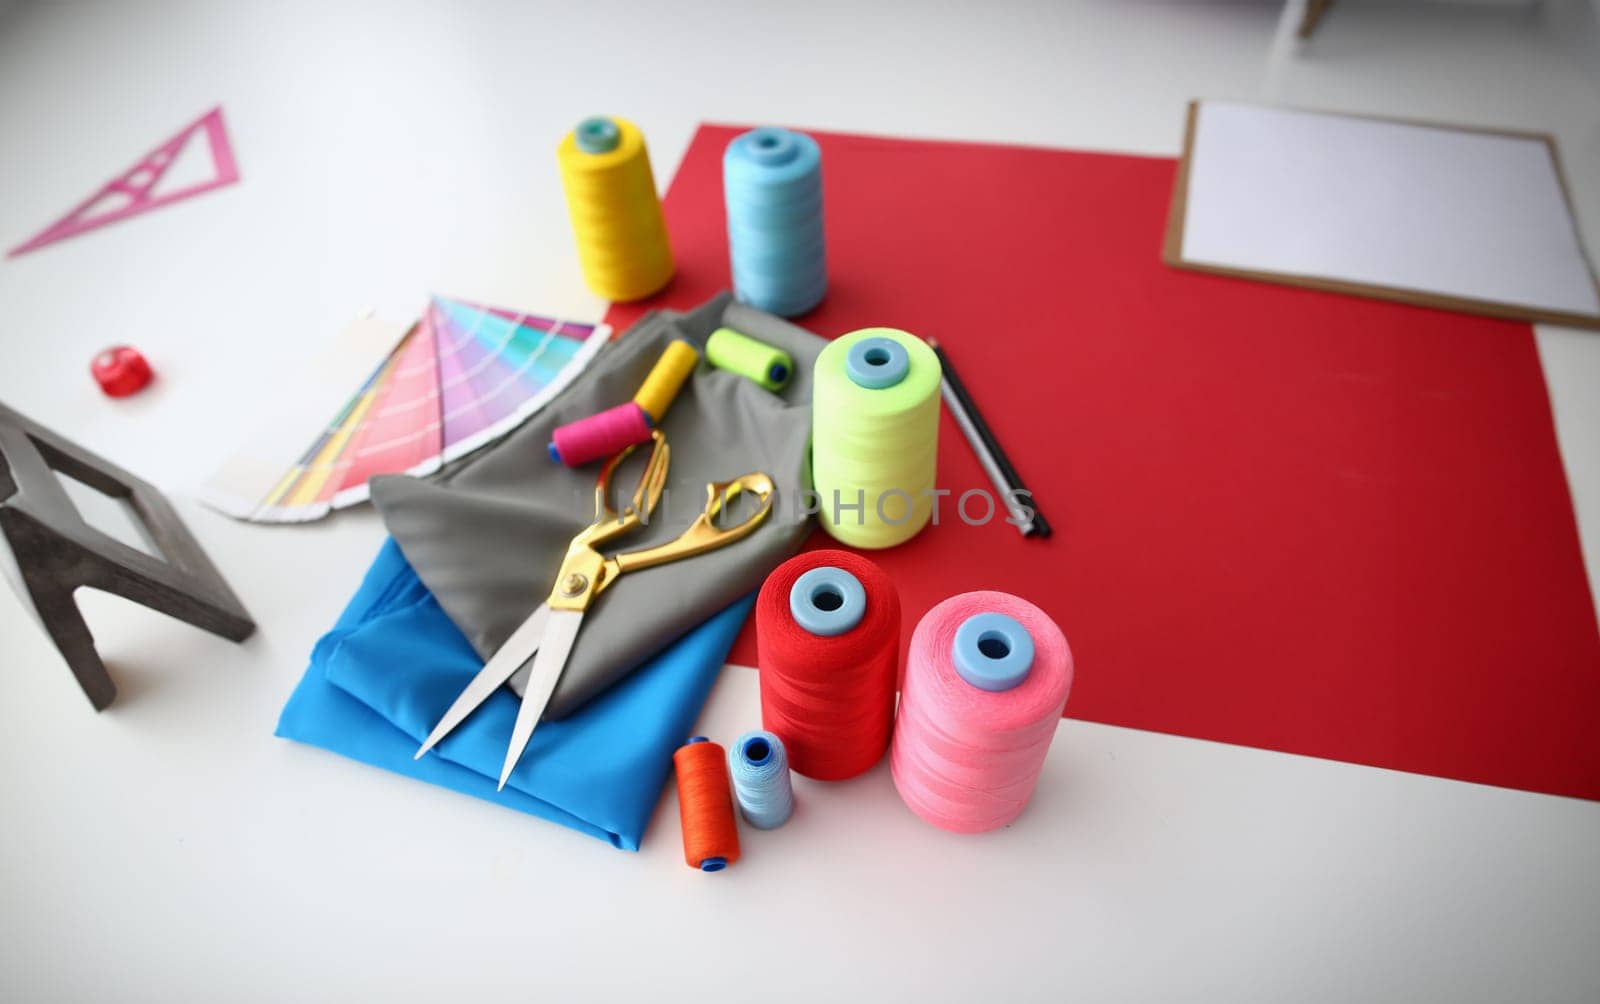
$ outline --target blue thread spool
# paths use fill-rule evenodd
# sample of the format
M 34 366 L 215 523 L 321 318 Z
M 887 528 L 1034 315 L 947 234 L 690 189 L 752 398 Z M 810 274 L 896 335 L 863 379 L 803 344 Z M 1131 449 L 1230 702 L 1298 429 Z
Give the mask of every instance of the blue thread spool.
M 737 299 L 780 316 L 795 316 L 811 309 L 822 299 L 827 285 L 822 207 L 821 157 L 816 141 L 804 134 L 765 126 L 738 136 L 727 147 L 723 159 L 725 196 L 734 287 Z
M 1015 688 L 1027 678 L 1034 658 L 1034 644 L 1031 636 L 1020 622 L 1005 614 L 989 612 L 970 616 L 958 626 L 952 646 L 952 661 L 958 674 L 969 684 L 984 691 L 1001 692 Z
M 741 735 L 729 753 L 729 764 L 736 798 L 742 815 L 754 827 L 764 830 L 778 828 L 789 819 L 793 810 L 792 784 L 786 750 L 780 738 L 771 732 L 756 730 Z

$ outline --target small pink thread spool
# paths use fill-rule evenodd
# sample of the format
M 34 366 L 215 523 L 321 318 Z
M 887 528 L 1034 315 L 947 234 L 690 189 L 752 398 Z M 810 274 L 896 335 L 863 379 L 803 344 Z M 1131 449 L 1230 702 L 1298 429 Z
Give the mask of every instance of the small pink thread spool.
M 576 467 L 613 454 L 628 446 L 644 442 L 650 438 L 652 428 L 660 423 L 686 381 L 690 378 L 699 362 L 700 352 L 686 340 L 675 338 L 667 344 L 631 401 L 556 428 L 548 448 L 552 459 L 569 467 Z
M 648 441 L 651 435 L 651 423 L 641 407 L 632 400 L 557 428 L 548 447 L 552 459 L 569 467 L 578 467 L 600 458 L 610 456 L 627 446 Z
M 928 822 L 953 832 L 982 833 L 1010 823 L 1024 810 L 1034 790 L 1072 684 L 1074 665 L 1069 645 L 1058 626 L 1034 604 L 1003 592 L 979 591 L 956 595 L 935 606 L 918 623 L 911 641 L 890 755 L 892 780 L 906 805 Z

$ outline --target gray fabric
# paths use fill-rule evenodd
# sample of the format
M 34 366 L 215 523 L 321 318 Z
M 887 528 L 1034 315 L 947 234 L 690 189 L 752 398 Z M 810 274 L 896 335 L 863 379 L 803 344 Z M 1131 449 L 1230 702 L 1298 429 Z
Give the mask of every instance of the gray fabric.
M 592 605 L 545 717 L 565 717 L 703 620 L 754 590 L 769 572 L 797 549 L 812 524 L 798 517 L 798 490 L 809 487 L 811 366 L 825 341 L 772 315 L 738 304 L 725 293 L 689 313 L 653 311 L 604 349 L 574 384 L 508 437 L 433 480 L 386 476 L 372 480 L 372 497 L 388 529 L 412 566 L 481 657 L 487 658 L 546 597 L 571 537 L 590 521 L 598 462 L 572 471 L 552 461 L 545 449 L 555 427 L 630 399 L 670 339 L 683 336 L 702 349 L 711 332 L 724 325 L 791 353 L 797 372 L 780 396 L 702 361 L 661 423 L 671 450 L 667 494 L 649 525 L 615 540 L 606 553 L 663 543 L 679 535 L 703 507 L 706 484 L 754 471 L 766 471 L 779 487 L 774 514 L 749 537 L 721 550 L 624 576 Z M 642 468 L 643 447 L 613 477 L 612 505 L 620 508 L 630 499 Z M 729 515 L 735 519 L 751 510 L 737 505 Z M 512 682 L 520 692 L 526 668 Z

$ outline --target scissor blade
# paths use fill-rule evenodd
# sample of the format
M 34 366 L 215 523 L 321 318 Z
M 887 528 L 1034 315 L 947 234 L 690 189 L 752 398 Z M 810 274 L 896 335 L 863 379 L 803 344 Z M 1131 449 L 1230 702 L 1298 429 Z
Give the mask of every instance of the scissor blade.
M 417 760 L 452 731 L 520 669 L 540 646 L 551 611 L 547 603 L 539 606 L 513 633 L 491 657 L 446 712 L 413 758 Z
M 523 754 L 559 680 L 583 618 L 583 612 L 574 610 L 549 611 L 543 639 L 529 676 L 500 778 L 499 788 L 503 789 L 510 775 Z

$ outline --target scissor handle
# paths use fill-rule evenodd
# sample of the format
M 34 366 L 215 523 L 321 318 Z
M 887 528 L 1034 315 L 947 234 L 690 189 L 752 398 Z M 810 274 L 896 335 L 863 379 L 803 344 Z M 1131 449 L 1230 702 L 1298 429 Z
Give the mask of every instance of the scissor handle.
M 654 512 L 663 492 L 669 468 L 670 450 L 663 431 L 656 429 L 651 432 L 651 452 L 629 508 L 620 514 L 611 507 L 609 500 L 611 479 L 616 468 L 634 452 L 638 444 L 629 445 L 607 460 L 598 475 L 595 490 L 595 516 L 590 526 L 574 540 L 574 544 L 595 545 L 622 534 L 640 525 Z
M 707 485 L 707 500 L 703 511 L 689 527 L 674 540 L 654 547 L 618 554 L 607 560 L 616 570 L 605 578 L 604 585 L 609 585 L 618 575 L 694 556 L 729 545 L 749 535 L 767 518 L 771 511 L 775 494 L 775 486 L 770 476 L 761 472 L 751 472 L 725 482 L 714 482 Z M 735 526 L 721 529 L 713 522 L 730 500 L 746 491 L 761 501 L 760 509 Z

